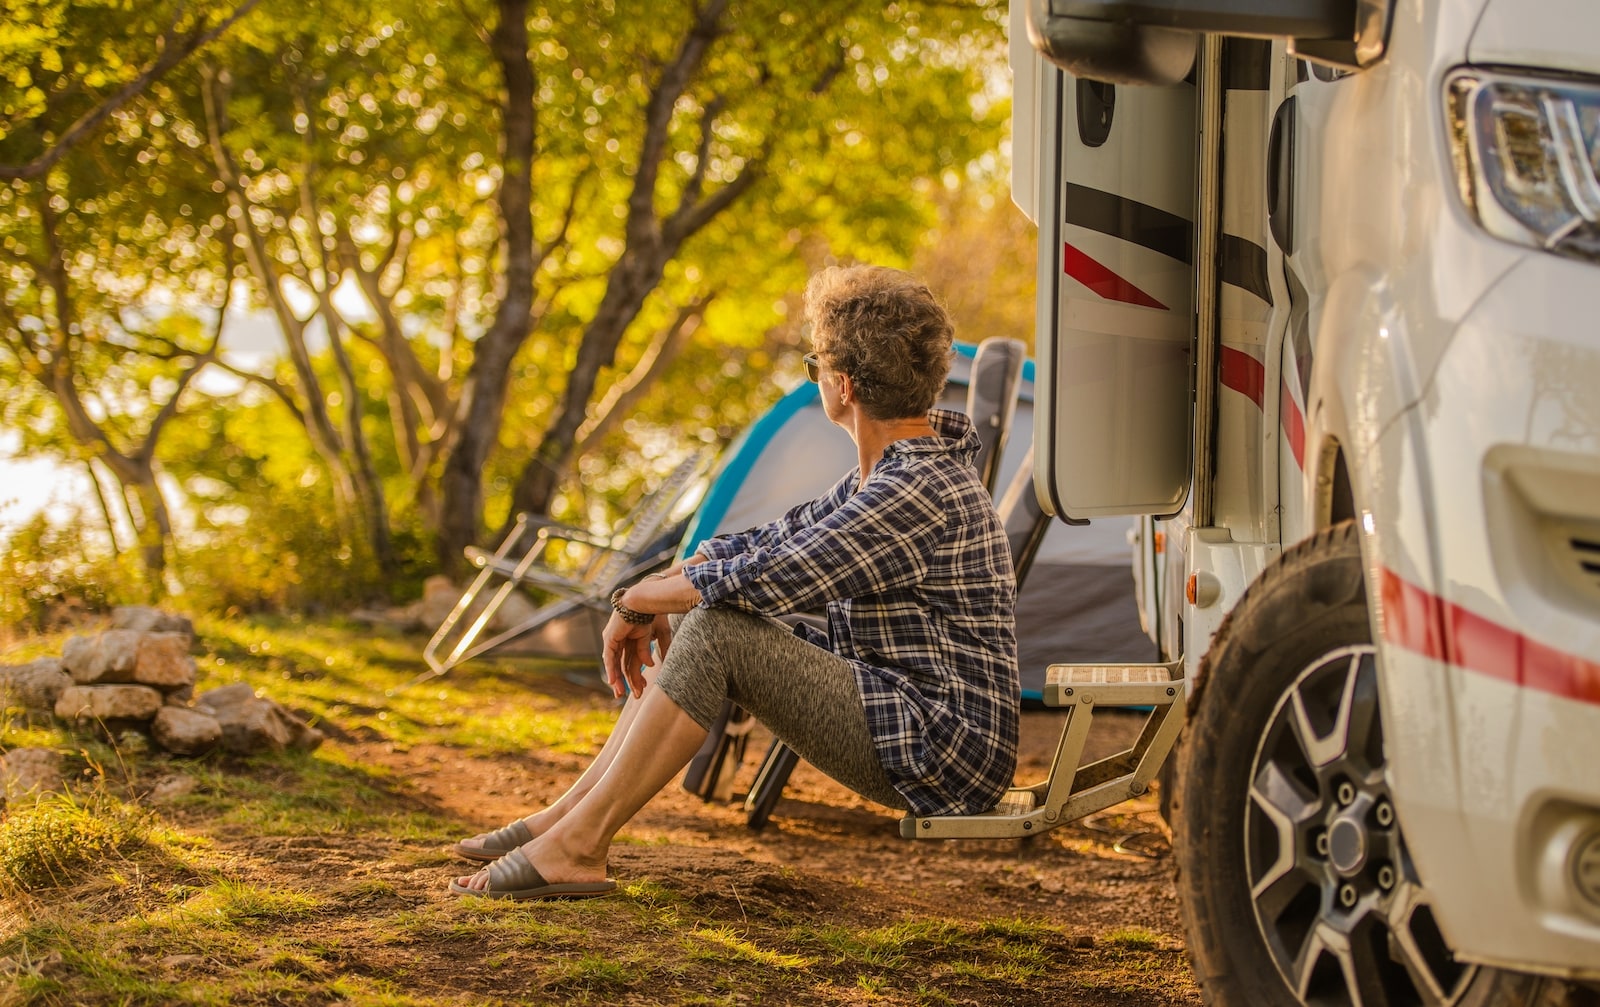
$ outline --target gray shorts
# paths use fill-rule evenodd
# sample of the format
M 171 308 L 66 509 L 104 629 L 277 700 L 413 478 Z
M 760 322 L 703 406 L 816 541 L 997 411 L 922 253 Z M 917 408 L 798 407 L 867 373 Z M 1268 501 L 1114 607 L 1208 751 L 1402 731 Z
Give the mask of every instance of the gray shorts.
M 728 698 L 746 709 L 801 757 L 827 775 L 869 799 L 900 811 L 909 807 L 885 774 L 868 730 L 863 703 L 852 667 L 843 658 L 800 638 L 779 622 L 727 608 L 701 608 L 676 621 L 676 633 L 654 683 L 701 726 L 709 729 Z

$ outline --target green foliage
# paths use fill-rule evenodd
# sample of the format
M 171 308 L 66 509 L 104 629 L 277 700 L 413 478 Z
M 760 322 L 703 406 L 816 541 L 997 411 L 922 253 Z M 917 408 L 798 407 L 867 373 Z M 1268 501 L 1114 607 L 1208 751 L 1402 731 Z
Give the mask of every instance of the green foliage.
M 0 880 L 29 890 L 68 884 L 86 868 L 125 856 L 144 842 L 146 827 L 133 809 L 115 802 L 95 799 L 83 805 L 69 795 L 46 795 L 33 804 L 13 809 L 0 824 Z
M 41 513 L 14 532 L 5 548 L 0 550 L 0 627 L 38 633 L 52 628 L 59 619 L 78 613 L 104 611 L 113 605 L 133 602 L 143 597 L 145 571 L 128 557 L 114 557 L 92 545 L 93 539 L 80 515 L 67 522 L 54 522 Z
M 494 3 L 330 0 L 285 8 L 264 4 L 116 111 L 41 177 L 0 185 L 0 381 L 17 390 L 0 405 L 0 421 L 29 452 L 77 461 L 96 457 L 117 522 L 135 529 L 143 557 L 170 557 L 188 607 L 243 610 L 340 608 L 375 596 L 414 597 L 431 566 L 443 505 L 439 481 L 477 345 L 500 304 L 507 261 L 497 200 L 503 179 L 501 75 L 484 39 L 499 14 Z M 1002 61 L 1001 5 L 826 0 L 800 10 L 776 0 L 735 0 L 669 114 L 653 193 L 653 221 L 750 178 L 754 184 L 684 241 L 650 285 L 597 376 L 580 455 L 551 508 L 560 519 L 608 525 L 690 444 L 727 442 L 783 392 L 801 341 L 794 295 L 812 270 L 831 259 L 919 262 L 969 215 L 945 212 L 952 186 L 999 191 L 994 160 L 1007 108 L 988 96 Z M 546 441 L 605 292 L 649 237 L 628 233 L 626 205 L 650 155 L 649 102 L 688 31 L 696 4 L 669 4 L 642 18 L 634 5 L 564 2 L 536 5 L 529 22 L 536 122 L 531 211 L 539 259 L 530 334 L 507 371 L 509 401 L 483 476 L 490 526 L 508 514 L 513 487 Z M 0 163 L 26 163 L 80 116 L 136 76 L 168 29 L 181 34 L 218 23 L 232 5 L 121 4 L 107 0 L 0 0 Z M 265 360 L 230 348 L 245 308 L 281 342 Z M 34 537 L 16 563 L 49 564 L 62 547 Z M 1000 289 L 992 274 L 968 270 L 950 279 Z M 687 336 L 646 366 L 685 316 Z M 88 545 L 76 566 L 113 573 Z M 5 621 L 31 617 L 27 608 L 0 602 Z M 164 585 L 154 572 L 138 585 L 145 593 Z M 222 349 L 211 352 L 224 303 Z M 960 231 L 964 249 L 983 233 Z

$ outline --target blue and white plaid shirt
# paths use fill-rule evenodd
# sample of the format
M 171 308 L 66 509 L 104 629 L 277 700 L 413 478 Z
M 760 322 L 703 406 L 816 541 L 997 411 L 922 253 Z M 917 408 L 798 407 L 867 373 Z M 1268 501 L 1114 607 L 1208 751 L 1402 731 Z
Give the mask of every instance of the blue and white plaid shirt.
M 826 494 L 761 527 L 704 541 L 696 551 L 707 560 L 684 571 L 706 602 L 770 616 L 827 608 L 828 634 L 802 624 L 795 632 L 845 658 L 853 666 L 878 754 L 887 775 L 917 815 L 972 814 L 992 808 L 1012 783 L 1017 756 L 1019 683 L 1014 621 L 1015 579 L 1006 536 L 991 499 L 971 463 L 979 443 L 968 418 L 961 413 L 934 409 L 929 418 L 939 436 L 900 440 L 890 445 L 863 487 L 854 468 Z

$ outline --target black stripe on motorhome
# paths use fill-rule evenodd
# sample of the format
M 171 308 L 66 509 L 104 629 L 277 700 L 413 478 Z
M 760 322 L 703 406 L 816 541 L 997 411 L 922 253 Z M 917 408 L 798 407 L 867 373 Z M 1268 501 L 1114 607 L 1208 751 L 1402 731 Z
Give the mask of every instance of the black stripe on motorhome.
M 1222 282 L 1236 286 L 1256 296 L 1270 306 L 1273 302 L 1268 273 L 1268 255 L 1264 247 L 1240 236 L 1224 233 L 1221 240 L 1220 278 Z
M 1063 219 L 1065 223 L 1123 239 L 1187 264 L 1192 264 L 1192 225 L 1188 220 L 1152 206 L 1111 193 L 1068 182 L 1065 188 Z
M 1128 241 L 1187 264 L 1192 264 L 1192 225 L 1186 219 L 1140 202 L 1089 187 L 1067 183 L 1065 195 L 1064 222 Z M 1231 234 L 1222 235 L 1220 270 L 1221 280 L 1253 294 L 1270 305 L 1272 298 L 1268 277 L 1267 252 L 1261 245 Z
M 1293 268 L 1283 270 L 1289 289 L 1290 306 L 1289 333 L 1295 352 L 1297 371 L 1296 375 L 1302 400 L 1309 410 L 1309 386 L 1314 354 L 1309 325 L 1308 294 Z

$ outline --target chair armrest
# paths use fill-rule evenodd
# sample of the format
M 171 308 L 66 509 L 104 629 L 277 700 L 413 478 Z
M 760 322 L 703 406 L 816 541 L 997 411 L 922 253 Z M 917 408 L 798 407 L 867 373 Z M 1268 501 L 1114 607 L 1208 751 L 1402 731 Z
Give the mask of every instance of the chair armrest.
M 612 549 L 610 535 L 601 539 L 588 530 L 554 521 L 543 517 L 524 513 L 518 516 L 526 526 L 534 528 L 543 538 L 577 543 L 603 549 Z

